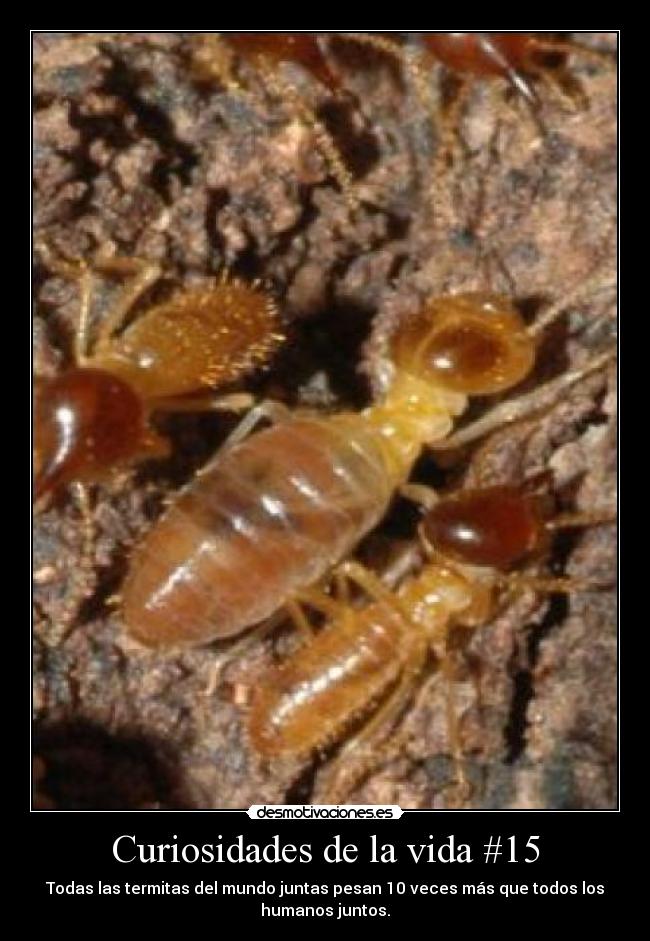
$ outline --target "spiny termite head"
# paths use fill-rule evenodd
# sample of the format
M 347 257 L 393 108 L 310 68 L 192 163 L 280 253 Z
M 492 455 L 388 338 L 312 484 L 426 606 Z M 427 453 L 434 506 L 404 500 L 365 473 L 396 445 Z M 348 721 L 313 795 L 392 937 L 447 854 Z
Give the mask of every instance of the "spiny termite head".
M 257 283 L 249 284 L 234 278 L 224 277 L 212 288 L 181 291 L 167 301 L 146 311 L 112 342 L 110 348 L 96 359 L 101 367 L 130 383 L 144 399 L 186 395 L 227 385 L 266 365 L 284 339 L 277 305 L 270 293 Z
M 487 293 L 469 293 L 430 299 L 420 311 L 398 327 L 390 342 L 391 358 L 395 366 L 448 391 L 471 395 L 493 394 L 513 387 L 528 375 L 534 363 L 535 346 L 518 311 L 505 296 Z

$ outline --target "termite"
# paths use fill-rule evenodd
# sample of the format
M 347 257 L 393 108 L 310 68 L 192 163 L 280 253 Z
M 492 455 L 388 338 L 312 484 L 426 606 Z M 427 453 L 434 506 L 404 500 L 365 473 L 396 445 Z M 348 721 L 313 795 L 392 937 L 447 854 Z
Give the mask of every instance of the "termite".
M 448 639 L 453 628 L 475 628 L 493 619 L 505 591 L 528 589 L 543 593 L 579 592 L 589 586 L 573 578 L 549 578 L 511 571 L 515 566 L 546 553 L 552 533 L 562 528 L 594 525 L 613 520 L 612 514 L 599 512 L 567 514 L 549 520 L 543 497 L 522 487 L 497 486 L 463 491 L 438 499 L 433 494 L 419 530 L 426 561 L 420 574 L 407 580 L 392 592 L 374 573 L 356 563 L 345 563 L 336 574 L 343 589 L 340 596 L 306 595 L 304 601 L 328 619 L 320 632 L 279 665 L 271 669 L 254 685 L 248 718 L 249 739 L 254 751 L 264 759 L 303 758 L 338 741 L 351 724 L 371 713 L 371 719 L 344 745 L 326 772 L 317 802 L 339 803 L 354 784 L 377 763 L 387 734 L 408 704 L 431 655 L 441 675 L 450 681 Z M 447 702 L 450 744 L 460 783 L 465 783 L 462 771 L 462 748 L 451 702 Z M 344 580 L 361 587 L 371 602 L 361 607 L 352 607 Z
M 92 265 L 81 259 L 66 260 L 45 244 L 38 245 L 46 266 L 58 276 L 80 284 L 80 310 L 69 365 L 58 376 L 36 379 L 34 443 L 35 457 L 34 495 L 40 506 L 63 488 L 71 486 L 83 519 L 84 547 L 76 578 L 76 590 L 72 592 L 61 621 L 63 631 L 92 584 L 94 522 L 88 484 L 100 483 L 138 462 L 168 456 L 171 445 L 151 426 L 154 413 L 247 408 L 252 400 L 246 395 L 216 396 L 215 390 L 246 375 L 267 362 L 283 338 L 277 307 L 271 295 L 259 284 L 250 285 L 225 275 L 212 287 L 177 291 L 170 299 L 150 306 L 127 324 L 135 303 L 163 274 L 158 264 L 137 258 L 116 257 L 100 252 Z M 128 277 L 125 285 L 97 329 L 93 342 L 90 329 L 94 271 Z
M 170 648 L 202 644 L 241 633 L 299 599 L 302 591 L 317 584 L 382 518 L 396 490 L 405 487 L 413 466 L 425 446 L 442 447 L 465 443 L 499 425 L 527 415 L 583 377 L 603 367 L 614 355 L 610 350 L 528 394 L 501 406 L 478 422 L 451 436 L 454 420 L 465 410 L 470 396 L 494 394 L 514 387 L 532 372 L 538 333 L 566 308 L 560 301 L 528 327 L 508 297 L 488 294 L 462 294 L 428 300 L 416 316 L 400 325 L 390 340 L 383 395 L 365 410 L 324 416 L 262 404 L 248 414 L 230 441 L 185 489 L 135 549 L 122 593 L 122 615 L 129 635 L 149 648 Z M 273 426 L 246 436 L 264 415 L 279 419 Z M 593 286 L 590 280 L 573 297 Z

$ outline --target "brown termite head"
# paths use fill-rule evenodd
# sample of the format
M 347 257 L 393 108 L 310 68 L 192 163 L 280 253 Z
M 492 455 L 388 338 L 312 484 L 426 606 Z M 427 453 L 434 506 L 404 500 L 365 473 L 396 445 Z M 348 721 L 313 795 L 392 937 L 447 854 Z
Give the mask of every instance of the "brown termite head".
M 539 495 L 524 492 L 521 488 L 508 485 L 498 485 L 484 488 L 464 490 L 443 498 L 426 513 L 420 527 L 422 541 L 431 554 L 440 555 L 457 563 L 495 569 L 501 572 L 507 571 L 544 548 L 548 542 L 543 502 Z
M 190 67 L 195 78 L 200 81 L 220 80 L 227 84 L 237 68 L 237 59 L 262 71 L 276 70 L 283 64 L 297 65 L 332 94 L 344 94 L 340 77 L 330 68 L 324 50 L 329 39 L 338 34 L 282 32 L 240 32 L 233 31 L 217 34 L 200 34 L 193 37 L 190 52 Z M 397 33 L 362 34 L 342 33 L 343 41 L 359 44 L 399 58 L 400 40 Z M 362 61 L 357 68 L 366 68 Z
M 419 38 L 424 46 L 438 62 L 462 78 L 503 78 L 508 80 L 516 91 L 532 105 L 539 103 L 533 83 L 535 79 L 549 79 L 559 87 L 564 94 L 576 104 L 584 107 L 587 102 L 582 86 L 570 71 L 567 62 L 569 55 L 575 53 L 584 57 L 603 60 L 607 55 L 583 46 L 573 41 L 564 34 L 542 33 L 451 32 L 447 33 L 422 33 Z
M 37 499 L 73 481 L 100 480 L 116 467 L 133 461 L 139 453 L 150 455 L 155 450 L 165 453 L 164 442 L 153 433 L 147 423 L 143 402 L 131 386 L 118 377 L 102 369 L 72 368 L 58 376 L 37 384 L 35 399 L 35 495 Z
M 329 67 L 321 47 L 321 39 L 318 33 L 229 32 L 222 35 L 225 42 L 236 54 L 246 61 L 253 62 L 261 56 L 276 65 L 287 62 L 299 65 L 319 82 L 331 91 L 337 90 L 340 84 L 339 80 Z

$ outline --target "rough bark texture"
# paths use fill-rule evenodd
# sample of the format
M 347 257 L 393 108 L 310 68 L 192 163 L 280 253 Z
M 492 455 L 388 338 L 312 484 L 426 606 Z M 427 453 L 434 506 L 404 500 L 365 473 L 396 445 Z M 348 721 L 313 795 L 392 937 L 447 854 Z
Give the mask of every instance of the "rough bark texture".
M 327 53 L 351 94 L 340 104 L 299 68 L 282 67 L 308 103 L 321 111 L 359 184 L 362 207 L 353 214 L 327 172 L 309 127 L 292 117 L 288 105 L 265 94 L 254 72 L 245 73 L 252 100 L 194 82 L 187 66 L 190 38 L 175 33 L 85 38 L 42 33 L 35 39 L 35 231 L 70 253 L 87 254 L 107 240 L 121 253 L 156 259 L 183 285 L 207 280 L 226 264 L 245 277 L 262 277 L 273 286 L 292 329 L 290 341 L 270 372 L 246 387 L 289 403 L 356 408 L 368 401 L 383 338 L 398 319 L 431 293 L 492 288 L 514 295 L 528 314 L 567 293 L 601 262 L 614 271 L 616 192 L 616 68 L 573 54 L 569 65 L 584 87 L 590 106 L 576 110 L 545 82 L 538 83 L 543 134 L 528 108 L 500 83 L 475 83 L 458 128 L 462 145 L 450 169 L 434 163 L 440 128 L 394 63 L 335 41 Z M 216 694 L 205 695 L 215 655 L 213 646 L 173 656 L 136 651 L 124 639 L 118 614 L 109 602 L 128 566 L 129 548 L 172 494 L 215 451 L 232 421 L 225 417 L 183 415 L 163 422 L 175 445 L 172 460 L 142 467 L 128 480 L 97 489 L 97 586 L 63 645 L 50 647 L 46 636 L 67 598 L 80 548 L 78 516 L 67 494 L 35 518 L 35 736 L 38 806 L 74 809 L 241 807 L 257 802 L 307 801 L 321 768 L 311 760 L 266 768 L 246 744 L 245 692 L 272 660 L 296 642 L 290 630 L 280 631 L 229 667 Z M 403 718 L 404 749 L 367 776 L 352 796 L 356 802 L 399 802 L 403 807 L 546 808 L 610 808 L 616 806 L 616 603 L 612 589 L 548 600 L 526 593 L 460 645 L 454 699 L 471 793 L 454 788 L 445 701 L 439 682 L 427 685 Z M 603 372 L 581 383 L 533 421 L 497 432 L 474 449 L 438 465 L 424 457 L 413 479 L 438 486 L 517 481 L 549 468 L 559 508 L 615 508 L 616 387 L 613 374 Z M 614 298 L 610 289 L 578 301 L 543 345 L 531 388 L 614 341 Z M 75 287 L 54 277 L 36 261 L 35 369 L 46 376 L 62 368 L 78 301 Z M 560 539 L 545 566 L 610 586 L 616 571 L 616 527 L 604 525 Z M 415 514 L 401 501 L 359 552 L 377 568 L 414 534 Z M 613 49 L 613 34 L 583 34 L 575 39 L 593 48 Z M 430 82 L 435 97 L 442 75 L 432 64 Z M 97 315 L 107 294 L 99 291 Z

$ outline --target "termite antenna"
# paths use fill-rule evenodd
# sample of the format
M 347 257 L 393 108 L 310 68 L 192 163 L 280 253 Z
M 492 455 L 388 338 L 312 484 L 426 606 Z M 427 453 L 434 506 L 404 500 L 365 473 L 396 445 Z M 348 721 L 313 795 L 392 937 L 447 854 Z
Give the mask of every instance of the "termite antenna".
M 585 279 L 579 282 L 574 288 L 553 304 L 527 328 L 530 337 L 536 337 L 546 330 L 548 326 L 561 316 L 571 305 L 584 298 L 599 292 L 616 288 L 617 284 L 615 275 L 608 279 L 603 279 L 602 269 L 604 265 L 598 264 L 592 273 Z
M 336 181 L 351 210 L 355 211 L 359 205 L 359 199 L 355 192 L 354 180 L 343 159 L 330 133 L 311 107 L 304 101 L 292 83 L 285 79 L 261 56 L 259 60 L 261 78 L 269 92 L 280 100 L 284 100 L 289 103 L 291 113 L 301 121 L 312 131 L 318 149 L 324 158 L 330 173 Z
M 592 526 L 607 525 L 616 522 L 617 516 L 615 512 L 606 510 L 599 511 L 589 511 L 561 514 L 546 521 L 544 525 L 547 530 L 553 532 L 571 528 L 579 528 Z

